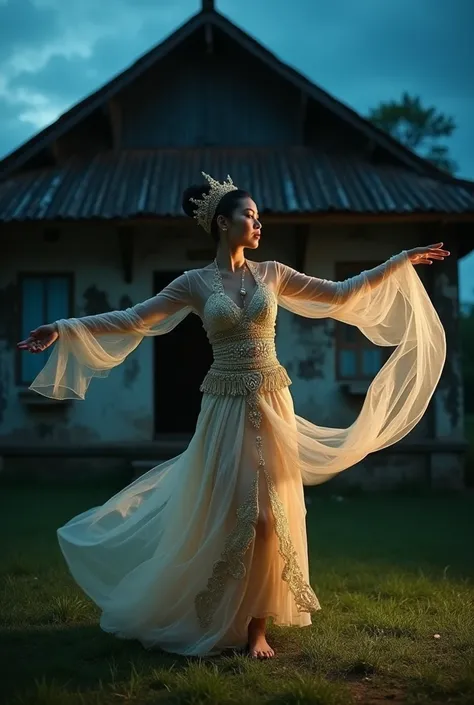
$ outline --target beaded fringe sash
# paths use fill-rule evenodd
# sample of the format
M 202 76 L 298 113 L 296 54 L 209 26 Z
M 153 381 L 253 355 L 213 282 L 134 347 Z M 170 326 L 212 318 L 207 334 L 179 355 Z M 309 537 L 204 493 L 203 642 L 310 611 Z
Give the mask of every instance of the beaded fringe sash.
M 213 395 L 229 395 L 233 396 L 242 395 L 247 395 L 253 393 L 257 390 L 269 392 L 273 391 L 277 391 L 291 385 L 291 381 L 284 367 L 279 364 L 267 369 L 263 369 L 248 371 L 222 371 L 210 369 L 206 375 L 199 390 L 205 393 Z

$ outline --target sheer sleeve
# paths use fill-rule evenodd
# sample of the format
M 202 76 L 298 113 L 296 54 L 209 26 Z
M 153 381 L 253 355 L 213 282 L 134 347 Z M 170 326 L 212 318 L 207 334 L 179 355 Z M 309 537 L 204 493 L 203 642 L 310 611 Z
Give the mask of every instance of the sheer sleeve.
M 308 303 L 322 303 L 339 308 L 344 305 L 349 308 L 366 293 L 377 287 L 408 261 L 407 251 L 403 251 L 375 268 L 364 271 L 357 275 L 341 281 L 335 281 L 309 276 L 283 264 L 275 262 L 277 282 L 277 289 L 282 305 L 289 300 Z
M 393 347 L 394 351 L 371 382 L 359 416 L 349 429 L 335 429 L 324 459 L 328 467 L 322 468 L 322 458 L 310 454 L 313 462 L 304 464 L 303 480 L 308 484 L 318 484 L 329 473 L 347 467 L 368 454 L 393 444 L 405 436 L 413 428 L 423 415 L 438 383 L 445 362 L 446 350 L 445 333 L 436 311 L 406 252 L 402 252 L 381 265 L 344 281 L 335 282 L 308 276 L 276 261 L 273 268 L 274 286 L 279 305 L 295 314 L 310 318 L 331 318 L 359 328 L 362 333 L 376 345 Z M 322 442 L 316 427 L 300 419 L 300 427 L 304 426 L 315 442 Z
M 61 319 L 56 321 L 59 337 L 54 344 L 48 360 L 29 388 L 47 397 L 58 399 L 84 399 L 91 377 L 106 377 L 112 368 L 120 364 L 137 347 L 144 337 L 166 334 L 178 325 L 193 309 L 193 302 L 187 272 L 173 281 L 158 294 L 130 308 L 77 318 Z

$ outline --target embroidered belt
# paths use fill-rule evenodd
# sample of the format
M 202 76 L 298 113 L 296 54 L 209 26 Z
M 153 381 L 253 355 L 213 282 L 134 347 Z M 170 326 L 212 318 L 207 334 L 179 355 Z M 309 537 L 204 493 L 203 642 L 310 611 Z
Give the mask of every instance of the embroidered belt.
M 199 390 L 205 393 L 215 395 L 230 395 L 232 396 L 253 394 L 258 391 L 277 391 L 293 384 L 284 367 L 278 363 L 271 367 L 247 371 L 227 371 L 216 369 L 212 367 L 206 375 Z
M 274 336 L 270 338 L 244 338 L 228 340 L 214 343 L 213 348 L 214 361 L 200 387 L 200 391 L 214 395 L 246 395 L 253 394 L 259 391 L 276 391 L 291 385 L 291 381 L 285 369 L 279 362 L 276 356 Z

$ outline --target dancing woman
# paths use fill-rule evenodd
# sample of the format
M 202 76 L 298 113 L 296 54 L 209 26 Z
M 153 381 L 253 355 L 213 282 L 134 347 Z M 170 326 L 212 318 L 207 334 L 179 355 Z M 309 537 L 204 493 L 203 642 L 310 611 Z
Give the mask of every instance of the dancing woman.
M 104 377 L 140 344 L 144 337 L 168 333 L 190 313 L 200 316 L 213 350 L 213 362 L 202 383 L 202 404 L 193 437 L 184 453 L 159 464 L 105 502 L 78 515 L 57 530 L 58 540 L 71 574 L 85 593 L 101 608 L 100 628 L 121 638 L 136 639 L 147 649 L 156 647 L 182 655 L 213 655 L 227 648 L 245 648 L 253 658 L 270 658 L 275 652 L 266 640 L 266 621 L 271 616 L 275 625 L 307 626 L 320 606 L 309 580 L 304 486 L 323 483 L 371 453 L 401 440 L 422 417 L 439 380 L 445 358 L 445 331 L 412 265 L 429 264 L 449 256 L 442 243 L 401 252 L 379 266 L 343 281 L 330 281 L 306 275 L 276 261 L 258 262 L 246 259 L 244 249 L 258 249 L 262 230 L 257 205 L 248 193 L 237 188 L 229 177 L 221 183 L 204 174 L 207 184 L 185 190 L 182 207 L 217 243 L 216 259 L 207 266 L 184 272 L 155 296 L 128 309 L 78 318 L 62 319 L 35 329 L 17 347 L 35 353 L 55 345 L 44 367 L 29 388 L 54 399 L 84 399 L 91 377 Z M 329 317 L 358 327 L 374 344 L 394 347 L 391 356 L 372 381 L 357 420 L 348 428 L 322 428 L 295 414 L 288 375 L 275 354 L 275 328 L 278 306 L 308 318 Z M 170 369 L 169 374 L 180 375 L 179 369 Z

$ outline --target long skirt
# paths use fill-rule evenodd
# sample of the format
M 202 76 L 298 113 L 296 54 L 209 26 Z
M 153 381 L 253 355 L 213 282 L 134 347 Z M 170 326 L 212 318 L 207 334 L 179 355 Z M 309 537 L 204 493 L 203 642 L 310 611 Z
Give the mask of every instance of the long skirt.
M 100 628 L 120 638 L 138 640 L 147 649 L 157 648 L 182 655 L 215 655 L 228 648 L 240 649 L 246 646 L 248 625 L 252 617 L 272 617 L 274 625 L 303 627 L 311 624 L 311 614 L 321 608 L 309 581 L 305 502 L 299 462 L 297 419 L 288 387 L 251 397 L 204 394 L 195 432 L 185 452 L 156 466 L 99 506 L 83 512 L 57 530 L 59 543 L 74 580 L 101 609 Z M 258 530 L 265 524 L 267 531 Z

